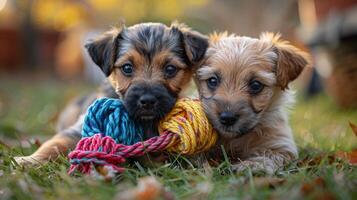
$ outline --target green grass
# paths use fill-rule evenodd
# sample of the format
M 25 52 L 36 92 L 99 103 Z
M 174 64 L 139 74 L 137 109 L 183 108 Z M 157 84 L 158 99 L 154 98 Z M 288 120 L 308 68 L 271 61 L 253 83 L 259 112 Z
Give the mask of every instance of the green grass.
M 4 144 L 0 144 L 0 199 L 113 199 L 119 192 L 135 186 L 139 177 L 153 175 L 178 199 L 301 199 L 305 198 L 312 199 L 357 199 L 357 168 L 330 155 L 337 151 L 349 151 L 357 146 L 357 140 L 348 125 L 349 121 L 357 123 L 357 110 L 339 110 L 325 95 L 306 101 L 300 98 L 291 113 L 291 123 L 296 141 L 300 149 L 300 159 L 295 161 L 274 176 L 282 179 L 276 184 L 262 184 L 260 177 L 252 176 L 249 171 L 241 174 L 230 173 L 229 162 L 225 162 L 216 167 L 201 169 L 192 167 L 188 161 L 182 158 L 172 158 L 165 164 L 160 166 L 145 168 L 139 165 L 133 166 L 128 170 L 111 181 L 97 180 L 91 177 L 81 176 L 72 177 L 67 175 L 69 164 L 65 157 L 61 157 L 57 163 L 49 163 L 37 168 L 22 168 L 13 163 L 13 156 L 20 155 L 27 155 L 35 150 L 37 146 L 33 139 L 43 140 L 53 134 L 56 117 L 67 101 L 79 93 L 83 94 L 92 87 L 82 83 L 40 79 L 34 80 L 1 78 L 0 85 L 0 139 Z

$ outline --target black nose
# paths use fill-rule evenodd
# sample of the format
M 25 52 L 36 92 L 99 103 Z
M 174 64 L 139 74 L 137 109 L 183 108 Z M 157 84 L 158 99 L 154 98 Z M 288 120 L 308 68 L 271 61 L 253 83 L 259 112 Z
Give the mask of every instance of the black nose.
M 228 126 L 232 125 L 236 122 L 238 118 L 237 117 L 234 113 L 230 112 L 223 112 L 220 114 L 220 118 L 219 119 L 221 123 L 222 124 L 226 126 Z
M 148 94 L 144 94 L 146 95 L 142 95 L 139 99 L 139 104 L 143 107 L 147 109 L 153 108 L 157 101 L 156 97 L 152 95 Z

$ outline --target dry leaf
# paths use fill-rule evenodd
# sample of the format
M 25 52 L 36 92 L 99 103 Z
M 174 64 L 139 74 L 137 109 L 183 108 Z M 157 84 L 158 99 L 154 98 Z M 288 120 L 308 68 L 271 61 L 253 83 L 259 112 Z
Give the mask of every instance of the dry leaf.
M 308 166 L 313 166 L 320 165 L 322 161 L 326 161 L 330 164 L 335 163 L 336 161 L 336 156 L 334 154 L 330 154 L 322 153 L 313 157 L 308 156 L 300 160 L 299 159 L 298 165 L 299 167 Z
M 339 159 L 340 158 L 346 160 L 351 164 L 356 165 L 357 163 L 357 149 L 355 149 L 350 152 L 337 152 L 336 155 Z
M 355 135 L 356 137 L 357 135 L 357 126 L 350 122 L 349 123 L 349 124 L 351 128 Z
M 286 179 L 274 177 L 254 177 L 253 182 L 256 187 L 267 187 L 274 188 L 285 183 L 286 181 Z
M 118 200 L 153 200 L 162 198 L 163 199 L 174 199 L 173 195 L 165 190 L 161 183 L 154 177 L 150 176 L 148 177 L 140 178 L 138 181 L 138 186 L 134 188 L 129 190 L 122 193 L 119 193 L 115 199 Z
M 43 144 L 41 142 L 37 137 L 34 142 L 34 143 L 38 148 Z
M 332 193 L 327 190 L 325 181 L 322 177 L 318 177 L 312 181 L 303 183 L 301 186 L 300 190 L 303 196 L 307 197 L 307 195 L 310 199 L 325 200 L 332 200 L 336 199 Z
M 101 166 L 97 165 L 91 172 L 90 175 L 95 178 L 99 180 L 103 180 L 107 182 L 111 182 L 117 173 L 117 171 L 110 166 Z
M 357 149 L 355 149 L 350 152 L 338 152 L 336 153 L 336 157 L 347 160 L 350 164 L 356 165 L 357 163 Z M 349 123 L 349 124 L 352 130 L 357 137 L 357 126 L 350 122 Z

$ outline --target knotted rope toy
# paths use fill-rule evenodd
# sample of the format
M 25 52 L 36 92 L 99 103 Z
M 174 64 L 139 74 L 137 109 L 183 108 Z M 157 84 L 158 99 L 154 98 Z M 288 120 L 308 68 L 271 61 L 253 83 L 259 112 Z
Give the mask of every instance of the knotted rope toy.
M 111 168 L 118 172 L 125 171 L 120 165 L 124 163 L 128 157 L 139 156 L 152 152 L 164 151 L 189 155 L 202 152 L 207 150 L 214 145 L 217 139 L 217 135 L 207 118 L 199 101 L 185 98 L 179 99 L 172 110 L 159 124 L 159 136 L 153 137 L 145 141 L 142 140 L 144 131 L 140 125 L 131 120 L 121 101 L 117 99 L 102 98 L 94 102 L 89 109 L 84 121 L 82 133 L 82 138 L 77 145 L 75 149 L 69 155 L 71 165 L 69 171 L 70 174 L 76 170 L 86 174 L 90 173 L 94 166 L 106 166 Z

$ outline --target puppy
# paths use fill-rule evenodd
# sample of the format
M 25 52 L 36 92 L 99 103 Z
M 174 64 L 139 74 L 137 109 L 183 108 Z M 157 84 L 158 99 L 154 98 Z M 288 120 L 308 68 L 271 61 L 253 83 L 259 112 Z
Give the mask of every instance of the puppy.
M 183 24 L 174 23 L 169 27 L 159 23 L 141 23 L 128 28 L 123 26 L 110 31 L 86 45 L 89 54 L 93 61 L 103 72 L 109 78 L 100 91 L 86 97 L 78 99 L 68 107 L 60 117 L 58 127 L 58 134 L 44 144 L 32 155 L 25 157 L 15 157 L 16 161 L 21 164 L 31 164 L 42 163 L 55 158 L 69 149 L 73 149 L 81 137 L 81 130 L 85 113 L 88 107 L 96 98 L 103 97 L 120 98 L 130 116 L 144 126 L 146 139 L 157 135 L 157 127 L 159 120 L 165 116 L 173 107 L 177 99 L 188 85 L 193 75 L 193 69 L 204 57 L 208 44 L 208 39 L 199 33 L 191 30 Z
M 262 171 L 271 174 L 288 162 L 297 157 L 298 153 L 288 121 L 287 107 L 293 102 L 293 95 L 288 88 L 288 84 L 299 76 L 303 69 L 310 63 L 308 55 L 287 42 L 280 39 L 280 35 L 275 35 L 271 33 L 263 33 L 258 39 L 224 34 L 210 35 L 210 43 L 206 55 L 206 60 L 196 73 L 195 80 L 204 109 L 210 121 L 219 133 L 220 138 L 218 144 L 208 155 L 212 158 L 222 157 L 222 146 L 232 161 L 234 170 L 241 171 L 249 167 L 255 172 Z

